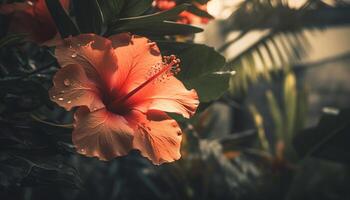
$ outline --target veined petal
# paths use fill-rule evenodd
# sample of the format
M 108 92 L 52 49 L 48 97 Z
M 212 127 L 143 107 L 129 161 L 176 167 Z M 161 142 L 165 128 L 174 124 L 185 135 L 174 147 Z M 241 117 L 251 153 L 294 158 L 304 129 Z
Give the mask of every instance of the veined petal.
M 187 90 L 180 80 L 174 77 L 169 77 L 161 82 L 155 82 L 147 86 L 141 91 L 133 96 L 128 100 L 128 104 L 132 105 L 134 108 L 139 110 L 143 112 L 147 112 L 149 110 L 160 110 L 160 111 L 176 113 L 180 114 L 184 117 L 188 118 L 194 114 L 199 104 L 198 96 L 195 90 Z
M 154 74 L 161 70 L 163 66 L 162 59 L 158 48 L 156 44 L 151 42 L 146 38 L 132 35 L 125 33 L 112 36 L 110 39 L 112 40 L 113 46 L 118 57 L 118 70 L 113 78 L 114 83 L 113 84 L 117 91 L 115 99 L 122 99 L 134 89 L 143 84 Z M 168 77 L 165 80 L 159 81 L 166 72 L 144 86 L 124 102 L 116 102 L 128 107 L 137 109 L 145 113 L 149 110 L 159 110 L 167 112 L 172 112 L 181 114 L 187 118 L 194 114 L 199 103 L 197 93 L 193 90 L 190 91 L 186 89 L 182 83 L 174 77 Z
M 64 67 L 70 64 L 78 64 L 84 67 L 85 72 L 89 78 L 108 88 L 111 86 L 111 77 L 118 67 L 117 62 L 117 58 L 112 47 L 110 40 L 94 34 L 82 34 L 75 37 L 65 39 L 61 45 L 56 47 L 55 54 L 60 65 Z
M 119 67 L 113 78 L 113 83 L 114 89 L 118 91 L 116 98 L 124 95 L 138 86 L 147 80 L 147 72 L 148 74 L 154 65 L 161 63 L 162 59 L 160 52 L 158 48 L 155 43 L 151 41 L 144 37 L 137 36 L 126 33 L 115 35 L 110 37 L 111 42 L 112 40 L 113 47 L 117 56 L 117 61 Z
M 101 160 L 109 160 L 119 156 L 123 156 L 128 154 L 132 147 L 133 130 L 128 126 L 127 122 L 123 117 L 109 112 L 105 109 L 101 109 L 94 112 L 89 112 L 89 110 L 81 106 L 75 114 L 75 122 L 74 124 L 75 128 L 73 132 L 73 142 L 77 149 L 79 153 L 91 157 L 97 157 Z
M 53 79 L 53 86 L 50 90 L 49 93 L 51 100 L 68 110 L 74 107 L 79 106 L 87 106 L 91 111 L 95 110 L 100 109 L 104 107 L 101 97 L 100 91 L 92 81 L 88 79 L 82 67 L 78 65 L 69 65 L 60 69 L 55 75 Z
M 140 150 L 141 154 L 151 160 L 153 164 L 159 165 L 165 162 L 171 162 L 177 160 L 181 157 L 180 151 L 180 147 L 182 138 L 182 134 L 181 130 L 176 121 L 170 118 L 163 112 L 158 111 L 156 112 L 150 112 L 146 115 L 140 112 L 135 110 L 130 113 L 126 118 L 130 123 L 135 131 L 133 143 L 133 148 Z

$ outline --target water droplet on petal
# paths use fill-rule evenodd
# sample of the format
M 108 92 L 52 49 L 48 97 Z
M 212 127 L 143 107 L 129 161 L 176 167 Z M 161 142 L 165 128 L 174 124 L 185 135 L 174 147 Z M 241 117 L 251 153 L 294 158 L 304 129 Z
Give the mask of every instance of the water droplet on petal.
M 77 53 L 73 53 L 71 56 L 72 58 L 76 58 L 77 57 Z
M 62 101 L 65 100 L 61 97 L 57 99 L 60 101 Z
M 65 86 L 69 86 L 70 84 L 70 80 L 69 79 L 65 79 L 63 82 Z
M 31 1 L 27 1 L 27 4 L 31 6 L 34 6 L 34 3 Z
M 178 127 L 178 124 L 176 122 L 172 122 L 171 124 L 174 128 Z
M 85 149 L 81 149 L 77 151 L 81 152 L 79 153 L 85 153 Z
M 54 99 L 57 97 L 54 95 L 51 97 Z
M 72 103 L 72 101 L 67 101 L 68 104 Z

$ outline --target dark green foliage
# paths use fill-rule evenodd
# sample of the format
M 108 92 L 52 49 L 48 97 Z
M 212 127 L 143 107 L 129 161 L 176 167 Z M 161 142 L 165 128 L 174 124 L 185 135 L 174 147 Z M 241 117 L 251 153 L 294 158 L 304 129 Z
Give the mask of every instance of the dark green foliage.
M 202 10 L 197 7 L 193 5 L 191 5 L 188 9 L 188 11 L 198 16 L 210 19 L 211 19 L 215 18 L 207 12 L 203 10 Z
M 116 19 L 121 18 L 133 17 L 143 15 L 146 11 L 150 9 L 152 4 L 152 0 L 141 0 L 143 1 L 135 0 L 99 0 L 100 5 L 108 23 L 112 22 Z
M 5 36 L 0 39 L 0 48 L 2 48 L 6 46 L 7 45 L 12 45 L 17 44 L 23 42 L 24 38 L 25 38 L 26 34 L 11 34 L 6 36 Z
M 350 148 L 349 144 L 350 138 L 350 109 L 345 109 L 343 110 L 334 110 L 334 112 L 323 113 L 325 114 L 321 118 L 317 126 L 305 130 L 298 134 L 294 139 L 294 143 L 296 150 L 302 157 L 307 156 L 312 156 L 340 162 L 350 164 Z
M 203 31 L 201 28 L 199 28 L 192 26 L 184 24 L 181 24 L 169 21 L 151 21 L 141 25 L 140 24 L 131 22 L 126 24 L 121 24 L 119 28 L 114 29 L 112 32 L 114 34 L 124 32 L 132 32 L 136 34 L 143 35 L 150 35 L 154 36 L 171 35 L 188 34 L 197 33 Z
M 300 163 L 299 169 L 295 175 L 294 179 L 290 187 L 286 200 L 325 200 L 342 199 L 346 199 L 350 196 L 349 183 L 350 179 L 349 166 L 344 165 L 334 162 L 312 158 L 313 159 L 306 159 Z
M 104 17 L 99 4 L 97 0 L 72 0 L 73 8 L 75 16 L 76 21 L 81 33 L 92 33 L 101 34 L 104 23 Z
M 143 35 L 172 35 L 197 33 L 203 31 L 200 28 L 188 25 L 176 23 L 177 22 L 171 22 L 171 20 L 175 20 L 180 13 L 188 8 L 189 5 L 185 4 L 176 7 L 172 9 L 166 11 L 153 14 L 135 17 L 123 18 L 113 21 L 108 29 L 108 35 L 110 35 L 122 32 L 130 32 Z
M 60 3 L 59 0 L 45 0 L 52 17 L 54 20 L 59 33 L 62 38 L 65 38 L 69 36 L 75 36 L 79 34 L 79 30 L 75 24 L 68 15 Z
M 120 1 L 124 1 L 124 6 L 119 15 L 121 17 L 125 18 L 130 17 L 139 16 L 143 14 L 149 9 L 150 9 L 153 1 L 151 0 L 145 0 L 141 1 L 137 0 L 118 0 Z
M 18 36 L 14 35 L 1 39 L 7 44 L 0 47 L 0 64 L 1 68 L 0 79 L 0 174 L 0 189 L 23 186 L 48 185 L 58 186 L 58 185 L 75 188 L 81 188 L 81 181 L 76 170 L 68 162 L 72 150 L 70 129 L 60 127 L 50 126 L 37 121 L 34 116 L 43 112 L 46 113 L 46 117 L 50 118 L 48 110 L 52 112 L 52 103 L 48 98 L 47 91 L 51 84 L 52 73 L 56 70 L 56 62 L 50 50 L 46 48 L 40 48 L 36 45 L 30 44 L 22 45 L 22 40 L 15 40 Z

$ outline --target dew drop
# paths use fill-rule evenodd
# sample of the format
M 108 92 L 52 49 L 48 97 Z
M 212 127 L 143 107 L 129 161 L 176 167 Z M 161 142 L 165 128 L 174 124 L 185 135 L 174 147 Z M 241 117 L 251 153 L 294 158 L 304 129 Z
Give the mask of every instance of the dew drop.
M 173 122 L 171 125 L 175 128 L 179 127 L 178 126 L 176 122 Z
M 54 99 L 57 97 L 54 95 L 51 97 Z
M 73 102 L 71 101 L 67 101 L 68 104 L 71 104 Z
M 70 80 L 69 79 L 65 79 L 63 82 L 65 86 L 69 86 L 70 84 Z
M 27 4 L 30 6 L 34 6 L 34 3 L 31 1 L 27 1 Z
M 71 56 L 72 58 L 76 58 L 77 57 L 77 53 L 73 53 Z
M 60 101 L 62 101 L 65 100 L 61 97 L 57 99 Z

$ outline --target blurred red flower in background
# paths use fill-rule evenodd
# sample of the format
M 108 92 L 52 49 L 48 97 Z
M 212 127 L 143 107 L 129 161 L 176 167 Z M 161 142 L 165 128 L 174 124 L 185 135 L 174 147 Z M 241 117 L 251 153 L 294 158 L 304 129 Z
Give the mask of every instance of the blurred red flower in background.
M 53 80 L 54 85 L 50 92 L 50 98 L 55 102 L 68 110 L 78 107 L 74 117 L 73 141 L 79 153 L 92 157 L 97 157 L 102 160 L 109 160 L 116 157 L 126 155 L 132 149 L 140 150 L 141 154 L 150 159 L 155 165 L 180 159 L 181 130 L 177 122 L 169 117 L 166 112 L 178 113 L 188 118 L 194 114 L 199 103 L 196 91 L 192 90 L 187 90 L 181 82 L 173 76 L 179 69 L 179 60 L 174 56 L 168 56 L 162 57 L 156 44 L 145 38 L 124 33 L 112 36 L 108 39 L 92 34 L 85 34 L 65 39 L 63 43 L 57 47 L 55 53 L 62 68 L 58 71 Z
M 178 22 L 186 24 L 200 24 L 200 23 L 204 24 L 208 23 L 210 19 L 203 17 L 198 16 L 192 13 L 187 11 L 183 11 L 179 16 Z M 154 6 L 161 11 L 168 10 L 176 6 L 177 4 L 175 0 L 154 0 Z M 204 11 L 207 11 L 207 4 L 200 4 L 196 2 L 193 2 L 193 5 L 200 9 Z
M 29 33 L 29 39 L 39 43 L 42 43 L 49 40 L 54 38 L 57 33 L 57 30 L 55 24 L 47 7 L 45 0 L 33 0 L 29 1 L 26 1 L 22 3 L 0 4 L 0 14 L 7 15 L 10 17 L 9 32 L 12 33 Z M 67 10 L 69 6 L 69 0 L 60 0 L 62 6 Z

